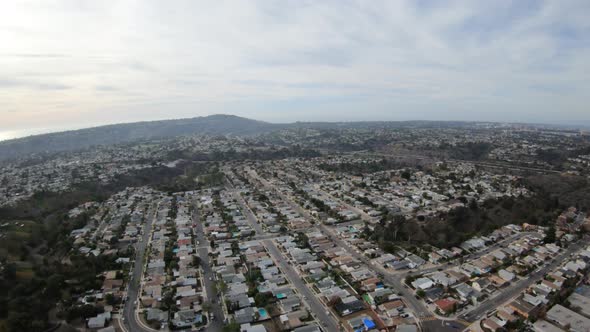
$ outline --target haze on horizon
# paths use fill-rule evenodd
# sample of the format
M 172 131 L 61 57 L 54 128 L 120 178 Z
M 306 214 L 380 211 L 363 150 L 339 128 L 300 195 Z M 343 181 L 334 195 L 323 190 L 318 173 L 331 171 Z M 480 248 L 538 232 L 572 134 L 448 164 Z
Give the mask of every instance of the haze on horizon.
M 95 1 L 49 0 L 45 1 L 11 1 L 3 4 L 0 28 L 0 140 L 32 134 L 112 123 L 190 117 L 224 113 L 272 122 L 383 120 L 451 120 L 579 124 L 590 125 L 588 74 L 590 70 L 590 1 L 451 1 L 266 1 Z

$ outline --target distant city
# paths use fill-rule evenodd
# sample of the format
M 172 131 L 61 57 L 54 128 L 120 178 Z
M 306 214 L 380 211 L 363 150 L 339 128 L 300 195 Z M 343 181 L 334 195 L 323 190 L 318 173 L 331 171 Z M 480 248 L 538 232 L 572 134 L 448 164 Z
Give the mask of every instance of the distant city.
M 227 115 L 110 126 L 23 138 L 0 143 L 0 252 L 3 323 L 7 331 L 44 329 L 106 331 L 163 331 L 182 330 L 239 331 L 523 331 L 584 331 L 590 324 L 590 216 L 590 135 L 582 130 L 537 125 L 427 121 L 273 124 Z

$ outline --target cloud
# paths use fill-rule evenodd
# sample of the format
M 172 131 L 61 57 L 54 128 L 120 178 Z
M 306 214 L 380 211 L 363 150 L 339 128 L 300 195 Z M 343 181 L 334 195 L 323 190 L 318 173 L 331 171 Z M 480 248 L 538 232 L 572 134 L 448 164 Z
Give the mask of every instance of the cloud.
M 65 90 L 73 87 L 63 84 L 51 82 L 27 81 L 22 80 L 2 79 L 0 77 L 0 87 L 5 88 L 22 88 L 30 90 Z
M 587 74 L 590 70 L 590 3 L 586 1 L 432 1 L 210 1 L 114 1 L 84 2 L 54 0 L 45 2 L 11 2 L 4 10 L 7 14 L 0 31 L 5 51 L 0 57 L 0 98 L 5 109 L 19 110 L 9 114 L 0 110 L 0 126 L 32 127 L 31 114 L 42 114 L 49 125 L 84 119 L 97 123 L 205 115 L 222 111 L 272 121 L 374 119 L 432 119 L 561 122 L 590 121 L 586 106 L 590 100 Z

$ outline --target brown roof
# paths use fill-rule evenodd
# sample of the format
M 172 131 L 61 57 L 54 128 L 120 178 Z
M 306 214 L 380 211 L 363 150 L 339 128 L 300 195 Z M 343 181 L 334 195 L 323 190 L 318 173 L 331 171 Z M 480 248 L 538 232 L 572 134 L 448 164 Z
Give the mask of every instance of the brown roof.
M 449 312 L 453 311 L 457 302 L 455 300 L 446 298 L 448 299 L 441 299 L 434 302 L 437 307 L 441 310 L 448 313 Z
M 105 280 L 103 283 L 102 289 L 104 290 L 108 290 L 120 288 L 123 284 L 123 280 L 117 279 L 108 279 L 110 280 Z
M 382 304 L 381 306 L 387 310 L 388 310 L 394 309 L 405 306 L 401 300 L 395 300 L 393 301 L 387 302 Z
M 199 301 L 200 297 L 201 296 L 195 295 L 187 297 L 185 297 L 180 299 L 180 307 L 188 307 L 192 306 L 192 304 Z

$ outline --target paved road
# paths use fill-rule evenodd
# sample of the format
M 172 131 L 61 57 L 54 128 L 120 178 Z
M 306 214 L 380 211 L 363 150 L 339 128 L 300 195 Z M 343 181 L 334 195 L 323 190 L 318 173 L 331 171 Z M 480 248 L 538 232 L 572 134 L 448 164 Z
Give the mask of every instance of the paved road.
M 313 186 L 316 191 L 328 197 L 334 201 L 340 203 L 338 204 L 344 205 L 349 209 L 359 214 L 361 220 L 371 222 L 377 220 L 378 220 L 378 218 L 372 217 L 362 210 L 345 202 L 339 198 L 335 197 L 321 188 L 322 187 L 318 184 L 314 184 Z
M 411 309 L 420 317 L 429 317 L 433 315 L 429 311 L 420 301 L 419 302 L 409 290 L 403 287 L 399 278 L 393 276 L 383 268 L 375 265 L 365 256 L 357 252 L 354 248 L 344 241 L 328 227 L 320 223 L 318 223 L 320 229 L 323 233 L 328 235 L 337 245 L 345 249 L 353 256 L 373 269 L 377 268 L 383 275 L 386 282 L 393 285 L 395 289 L 399 291 L 403 296 Z M 298 204 L 275 188 L 274 186 L 260 176 L 255 172 L 251 170 L 250 175 L 255 177 L 266 187 L 273 190 L 277 194 L 294 209 L 309 220 L 314 220 L 316 219 Z
M 340 329 L 335 320 L 325 311 L 327 310 L 303 280 L 299 274 L 288 264 L 280 251 L 271 240 L 263 240 L 264 245 L 275 262 L 289 280 L 304 297 L 302 301 L 306 302 L 308 307 L 319 323 L 328 331 L 339 331 Z M 255 230 L 257 234 L 265 234 L 256 217 L 251 211 L 241 196 L 232 188 L 228 188 L 238 203 L 242 208 L 244 214 L 251 225 Z
M 195 247 L 197 248 L 197 252 L 201 261 L 201 265 L 203 273 L 203 280 L 208 301 L 211 305 L 211 312 L 214 314 L 215 318 L 208 326 L 206 330 L 209 331 L 221 331 L 224 324 L 224 313 L 214 287 L 215 279 L 215 274 L 210 265 L 208 253 L 209 243 L 204 235 L 203 225 L 200 219 L 200 214 L 198 209 L 196 199 L 195 201 L 192 216 L 192 220 L 196 227 L 194 228 L 196 235 Z
M 416 299 L 413 293 L 407 288 L 403 286 L 402 281 L 399 275 L 393 275 L 383 267 L 370 261 L 367 257 L 361 254 L 345 241 L 341 239 L 328 227 L 322 224 L 318 227 L 325 233 L 329 234 L 330 238 L 339 246 L 345 249 L 354 257 L 364 263 L 370 268 L 382 274 L 384 281 L 394 287 L 397 291 L 401 293 L 409 307 L 416 313 L 419 319 L 424 318 L 428 318 L 433 316 L 426 306 L 420 300 Z
M 536 232 L 520 232 L 513 235 L 509 237 L 483 249 L 467 256 L 464 258 L 471 261 L 475 260 L 494 251 L 498 249 L 504 245 L 518 240 L 525 236 L 534 236 L 538 238 L 542 238 L 540 234 Z M 406 276 L 410 276 L 421 275 L 431 273 L 437 271 L 441 269 L 447 270 L 461 265 L 462 264 L 458 258 L 448 264 L 441 264 L 437 266 L 429 268 L 420 269 L 420 268 L 410 271 L 406 271 L 401 273 L 397 273 L 403 280 Z
M 466 326 L 458 322 L 452 321 L 445 321 L 446 323 L 436 319 L 432 313 L 428 309 L 423 302 L 415 298 L 414 294 L 407 288 L 402 285 L 402 276 L 392 274 L 384 268 L 373 263 L 365 256 L 361 254 L 344 241 L 328 227 L 324 224 L 318 223 L 320 230 L 339 246 L 346 249 L 349 253 L 372 269 L 381 273 L 385 282 L 390 285 L 401 294 L 409 308 L 418 316 L 417 320 L 429 319 L 430 320 L 421 324 L 424 331 L 447 331 L 450 329 L 462 329 Z M 306 218 L 310 220 L 317 220 L 291 198 L 282 193 L 265 179 L 261 177 L 254 171 L 250 171 L 249 175 L 256 178 L 264 186 L 268 189 L 272 190 L 294 209 Z
M 145 218 L 146 222 L 143 229 L 141 240 L 136 245 L 136 253 L 135 262 L 132 275 L 128 282 L 128 289 L 127 293 L 128 299 L 125 303 L 123 315 L 124 319 L 124 324 L 127 329 L 132 332 L 139 331 L 151 331 L 138 322 L 138 318 L 135 312 L 138 306 L 133 303 L 138 300 L 139 294 L 139 287 L 141 280 L 144 266 L 145 250 L 151 235 L 153 221 L 157 218 L 157 213 L 160 204 L 159 201 L 155 208 L 152 205 L 152 210 L 148 212 L 148 216 Z
M 478 307 L 467 313 L 459 316 L 462 319 L 472 322 L 481 318 L 485 313 L 502 305 L 518 295 L 527 288 L 541 279 L 548 273 L 563 263 L 564 259 L 569 255 L 576 251 L 580 250 L 587 242 L 587 240 L 582 240 L 572 245 L 559 255 L 548 265 L 547 265 L 540 270 L 532 273 L 525 278 L 513 284 L 501 292 L 501 294 L 482 303 Z
M 329 331 L 336 331 L 340 330 L 337 323 L 335 321 L 326 311 L 327 310 L 311 290 L 305 283 L 299 274 L 294 269 L 294 268 L 287 264 L 282 254 L 271 240 L 264 240 L 263 242 L 273 259 L 289 280 L 296 288 L 298 292 L 304 296 L 303 300 L 307 303 L 310 310 L 320 324 Z

